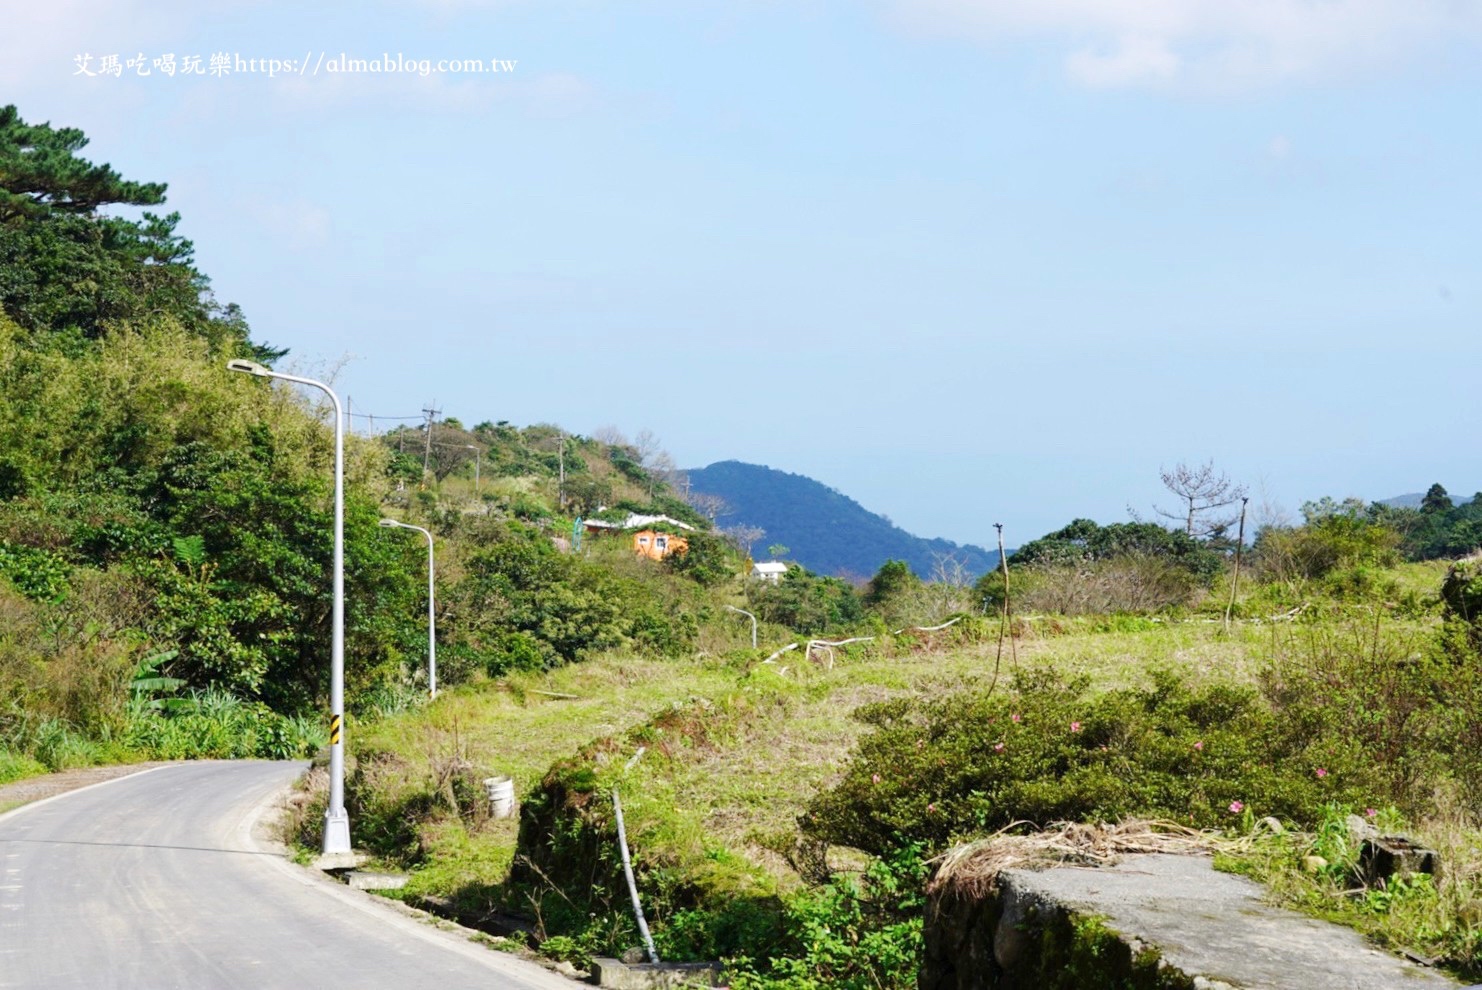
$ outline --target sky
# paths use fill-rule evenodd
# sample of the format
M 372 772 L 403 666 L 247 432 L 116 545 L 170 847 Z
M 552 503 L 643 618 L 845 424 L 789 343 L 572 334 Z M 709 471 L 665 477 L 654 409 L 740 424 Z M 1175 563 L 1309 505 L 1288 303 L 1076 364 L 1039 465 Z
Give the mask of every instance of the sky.
M 1464 499 L 1482 485 L 1476 459 L 1482 307 L 1482 5 L 1454 0 L 669 0 L 436 0 L 308 4 L 263 0 L 56 0 L 10 9 L 0 41 L 0 96 L 29 121 L 81 128 L 92 141 L 83 154 L 137 181 L 162 181 L 219 299 L 241 305 L 257 340 L 292 348 L 282 367 L 331 377 L 365 431 L 432 406 L 463 421 L 551 422 L 577 433 L 651 430 L 682 467 L 736 459 L 812 476 L 917 534 L 991 546 L 999 522 L 1011 547 L 1085 516 L 1107 524 L 1172 508 L 1159 469 L 1208 461 L 1251 489 L 1253 522 L 1298 518 L 1301 502 L 1326 495 L 1378 499 L 1442 484 Z

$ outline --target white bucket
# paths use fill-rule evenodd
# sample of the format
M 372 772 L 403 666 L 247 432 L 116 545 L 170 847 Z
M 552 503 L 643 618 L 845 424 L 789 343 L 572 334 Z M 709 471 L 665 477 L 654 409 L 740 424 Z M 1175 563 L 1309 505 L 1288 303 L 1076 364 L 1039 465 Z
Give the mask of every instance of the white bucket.
M 483 779 L 490 802 L 491 816 L 497 819 L 509 818 L 515 814 L 516 805 L 513 779 L 504 775 Z

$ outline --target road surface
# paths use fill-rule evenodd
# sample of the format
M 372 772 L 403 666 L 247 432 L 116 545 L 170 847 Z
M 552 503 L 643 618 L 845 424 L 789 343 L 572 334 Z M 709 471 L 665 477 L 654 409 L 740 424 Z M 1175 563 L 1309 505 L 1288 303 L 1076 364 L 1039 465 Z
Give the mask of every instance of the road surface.
M 161 767 L 25 806 L 0 817 L 0 988 L 187 988 L 203 990 L 234 988 L 409 988 L 505 990 L 572 990 L 575 984 L 540 968 L 443 931 L 289 862 L 253 841 L 250 828 L 263 804 L 302 771 L 303 763 L 207 762 Z

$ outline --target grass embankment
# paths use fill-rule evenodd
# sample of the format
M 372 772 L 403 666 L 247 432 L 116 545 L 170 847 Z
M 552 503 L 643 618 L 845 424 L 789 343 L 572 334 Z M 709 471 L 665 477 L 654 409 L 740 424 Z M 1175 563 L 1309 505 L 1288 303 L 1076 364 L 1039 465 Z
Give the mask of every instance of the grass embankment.
M 997 648 L 993 628 L 979 628 L 980 642 L 923 644 L 889 639 L 840 651 L 832 666 L 787 653 L 771 664 L 758 663 L 767 650 L 675 662 L 609 657 L 559 669 L 459 687 L 423 709 L 359 728 L 351 738 L 358 765 L 350 786 L 357 837 L 412 874 L 405 897 L 441 903 L 467 921 L 510 910 L 531 917 L 551 934 L 573 932 L 572 917 L 594 919 L 572 955 L 601 948 L 604 923 L 615 945 L 631 936 L 610 830 L 610 790 L 618 786 L 650 916 L 662 949 L 734 945 L 746 935 L 692 928 L 750 924 L 754 914 L 691 912 L 693 905 L 745 902 L 776 913 L 801 902 L 826 870 L 873 869 L 867 856 L 834 846 L 811 858 L 797 820 L 822 791 L 838 783 L 869 726 L 851 716 L 860 705 L 892 698 L 944 698 L 993 684 Z M 1181 620 L 1111 617 L 1040 619 L 1023 623 L 1015 651 L 1005 644 L 997 683 L 1006 691 L 1012 666 L 1050 666 L 1066 679 L 1085 676 L 1094 694 L 1151 685 L 1150 670 L 1170 671 L 1193 690 L 1218 685 L 1254 686 L 1275 657 L 1326 649 L 1352 627 L 1347 619 L 1239 620 L 1227 635 L 1213 611 Z M 1347 921 L 1388 942 L 1443 950 L 1452 959 L 1469 955 L 1482 854 L 1465 814 L 1453 808 L 1414 824 L 1411 832 L 1443 849 L 1450 867 L 1438 890 L 1344 897 L 1347 864 L 1308 874 L 1301 869 L 1317 840 L 1289 832 L 1280 848 L 1254 845 L 1246 869 L 1272 881 L 1287 901 Z M 537 804 L 521 856 L 536 853 L 522 881 L 516 863 L 519 824 L 483 818 L 478 779 L 498 773 L 514 777 L 518 795 Z M 1418 607 L 1383 615 L 1386 641 L 1422 645 L 1438 627 L 1435 609 Z M 1402 568 L 1389 579 L 1433 596 L 1440 568 L 1429 565 Z M 538 805 L 555 793 L 575 817 L 545 817 Z M 540 889 L 530 874 L 576 867 Z M 838 930 L 815 899 L 817 932 Z M 532 838 L 556 861 L 542 861 Z
M 672 706 L 700 698 L 718 703 L 735 694 L 763 697 L 728 734 L 664 762 L 662 782 L 655 760 L 635 766 L 632 820 L 643 822 L 656 798 L 672 794 L 672 808 L 713 840 L 752 858 L 787 885 L 797 875 L 771 848 L 823 786 L 838 775 L 865 726 L 851 716 L 857 706 L 890 697 L 944 694 L 991 683 L 998 649 L 991 637 L 986 643 L 888 655 L 878 647 L 856 647 L 830 667 L 790 653 L 767 665 L 753 659 L 662 661 L 609 657 L 538 674 L 522 674 L 447 691 L 431 706 L 358 728 L 352 736 L 352 750 L 358 757 L 389 762 L 376 786 L 384 800 L 395 791 L 425 790 L 454 764 L 475 768 L 478 775 L 509 775 L 520 795 L 528 793 L 555 763 L 602 737 L 619 737 Z M 1097 690 L 1141 682 L 1150 666 L 1161 665 L 1198 680 L 1230 678 L 1248 682 L 1269 632 L 1260 627 L 1239 624 L 1228 637 L 1206 622 L 1120 623 L 1131 631 L 1110 629 L 1104 620 L 1062 620 L 1053 631 L 1028 631 L 1012 649 L 1004 644 L 999 681 L 1005 685 L 1014 665 L 1049 664 L 1071 675 L 1086 673 Z M 495 888 L 506 880 L 515 853 L 516 821 L 488 821 L 471 830 L 456 814 L 428 815 L 418 824 L 408 896 L 456 896 L 460 890 Z

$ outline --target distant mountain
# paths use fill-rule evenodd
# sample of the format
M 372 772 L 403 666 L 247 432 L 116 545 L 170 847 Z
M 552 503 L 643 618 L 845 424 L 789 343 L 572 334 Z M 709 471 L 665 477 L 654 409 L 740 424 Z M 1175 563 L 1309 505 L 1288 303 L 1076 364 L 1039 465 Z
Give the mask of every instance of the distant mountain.
M 1376 500 L 1378 504 L 1406 508 L 1420 508 L 1426 494 L 1422 492 L 1404 494 L 1384 499 Z M 1482 495 L 1482 490 L 1472 497 L 1455 491 L 1447 492 L 1455 505 L 1465 504 Z
M 998 553 L 975 546 L 914 536 L 834 489 L 808 477 L 736 461 L 725 461 L 687 472 L 692 492 L 721 496 L 730 508 L 716 523 L 723 529 L 740 525 L 755 526 L 766 532 L 756 543 L 754 552 L 761 560 L 766 546 L 781 543 L 789 548 L 789 558 L 820 574 L 869 578 L 889 559 L 905 560 L 919 577 L 931 578 L 938 556 L 953 555 L 974 578 L 998 566 Z

